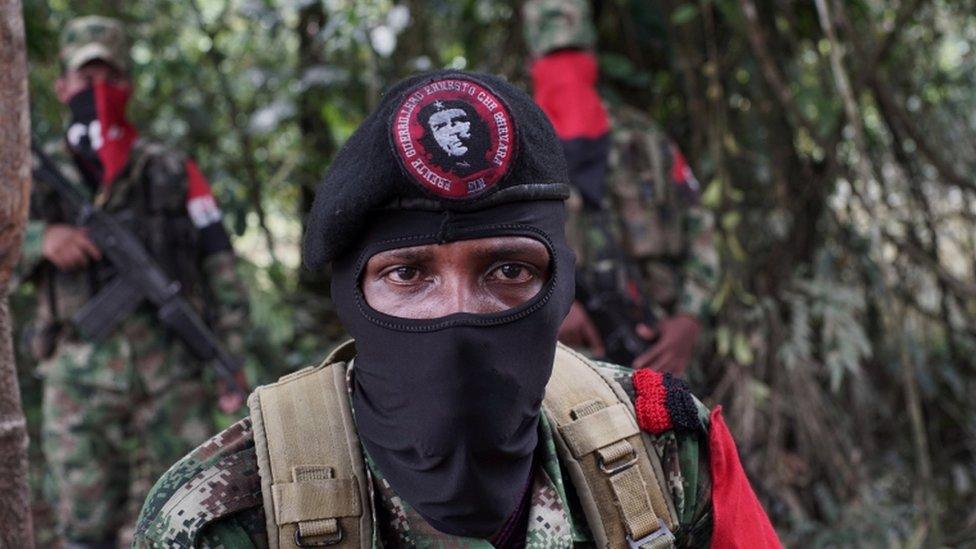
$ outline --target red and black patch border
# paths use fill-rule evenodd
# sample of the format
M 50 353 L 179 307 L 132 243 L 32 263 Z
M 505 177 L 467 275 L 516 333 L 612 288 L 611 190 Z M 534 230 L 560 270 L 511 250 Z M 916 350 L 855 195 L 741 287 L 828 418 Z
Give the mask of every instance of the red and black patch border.
M 520 132 L 511 107 L 507 101 L 491 86 L 480 80 L 469 75 L 444 75 L 421 82 L 403 93 L 390 114 L 388 122 L 389 145 L 403 174 L 413 186 L 420 189 L 427 195 L 435 198 L 459 203 L 488 196 L 502 187 L 501 183 L 509 176 L 519 153 L 519 144 Z M 468 189 L 464 194 L 437 192 L 436 187 L 426 182 L 407 162 L 398 145 L 400 134 L 398 123 L 403 108 L 410 98 L 425 88 L 447 81 L 456 81 L 471 84 L 489 94 L 492 100 L 499 106 L 504 114 L 508 129 L 508 153 L 502 164 L 493 168 L 496 173 L 479 189 Z M 461 177 L 459 183 L 467 184 L 479 177 Z M 411 140 L 416 147 L 417 138 Z M 422 108 L 419 104 L 414 109 Z

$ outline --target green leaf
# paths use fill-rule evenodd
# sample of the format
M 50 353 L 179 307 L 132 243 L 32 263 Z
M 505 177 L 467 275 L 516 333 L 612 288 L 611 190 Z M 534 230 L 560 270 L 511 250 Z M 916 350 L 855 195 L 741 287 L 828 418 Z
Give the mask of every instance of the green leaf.
M 743 365 L 751 365 L 754 360 L 754 353 L 745 334 L 737 333 L 733 338 L 733 345 L 732 349 L 734 359 L 739 363 Z
M 742 217 L 741 213 L 738 211 L 730 211 L 723 215 L 721 223 L 724 229 L 729 232 L 734 231 L 736 227 L 738 227 Z
M 749 389 L 756 400 L 761 402 L 768 400 L 772 391 L 768 385 L 758 380 L 754 380 L 749 384 Z
M 718 353 L 722 356 L 728 356 L 731 348 L 731 332 L 727 326 L 720 326 L 716 331 L 716 340 Z
M 723 187 L 722 180 L 718 178 L 714 178 L 708 184 L 705 191 L 702 195 L 702 204 L 711 209 L 717 208 L 721 203 L 723 192 Z
M 626 80 L 632 77 L 636 70 L 630 59 L 622 55 L 614 53 L 605 53 L 600 55 L 600 68 L 603 73 L 612 78 L 622 79 Z
M 733 283 L 730 278 L 726 277 L 715 296 L 710 303 L 710 309 L 713 314 L 721 310 L 726 301 L 733 291 Z
M 698 14 L 698 7 L 692 4 L 684 4 L 673 11 L 671 19 L 675 25 L 682 25 L 687 23 L 694 19 Z
M 728 234 L 727 241 L 728 247 L 733 257 L 738 261 L 745 261 L 747 258 L 747 254 L 735 234 Z

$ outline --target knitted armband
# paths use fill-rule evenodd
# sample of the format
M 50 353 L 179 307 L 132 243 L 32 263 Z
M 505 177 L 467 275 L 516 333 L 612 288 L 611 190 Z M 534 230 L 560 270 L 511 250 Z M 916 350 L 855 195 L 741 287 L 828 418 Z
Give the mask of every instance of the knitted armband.
M 648 369 L 640 369 L 633 374 L 633 382 L 636 394 L 635 408 L 639 427 L 644 430 L 656 435 L 669 430 L 682 431 L 691 431 L 703 429 L 694 400 L 686 383 L 670 374 L 664 374 Z

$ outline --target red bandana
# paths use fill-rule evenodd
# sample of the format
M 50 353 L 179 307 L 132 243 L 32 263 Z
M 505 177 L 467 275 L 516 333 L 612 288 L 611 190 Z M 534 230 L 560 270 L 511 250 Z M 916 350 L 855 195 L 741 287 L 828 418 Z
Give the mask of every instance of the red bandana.
M 101 129 L 102 146 L 96 149 L 104 170 L 103 177 L 103 183 L 107 185 L 111 183 L 127 163 L 132 146 L 138 136 L 137 130 L 126 118 L 125 111 L 131 92 L 130 88 L 99 82 L 94 85 L 96 110 Z
M 595 56 L 590 52 L 571 50 L 565 50 L 550 54 L 536 61 L 531 68 L 535 100 L 548 116 L 560 138 L 564 140 L 579 138 L 597 138 L 609 132 L 609 123 L 608 116 L 596 89 L 598 71 Z

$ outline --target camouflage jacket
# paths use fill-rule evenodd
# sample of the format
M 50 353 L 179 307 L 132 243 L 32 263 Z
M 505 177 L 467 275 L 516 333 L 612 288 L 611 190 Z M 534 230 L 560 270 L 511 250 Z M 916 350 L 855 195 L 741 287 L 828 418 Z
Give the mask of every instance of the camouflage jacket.
M 146 501 L 137 524 L 135 547 L 199 547 L 254 548 L 267 547 L 265 519 L 251 420 L 246 417 L 202 445 L 176 464 L 158 480 Z M 700 429 L 693 432 L 668 431 L 652 438 L 668 482 L 680 525 L 676 535 L 679 547 L 704 547 L 710 543 L 712 521 L 710 500 L 711 490 L 707 450 L 708 412 L 698 401 Z M 546 548 L 565 547 L 593 547 L 592 537 L 568 475 L 557 457 L 551 428 L 544 416 L 540 426 L 539 463 L 533 477 L 526 547 Z M 370 477 L 374 518 L 373 547 L 457 547 L 490 549 L 488 540 L 456 537 L 438 532 L 423 520 L 408 503 L 399 498 L 367 457 L 367 470 Z M 633 399 L 632 370 L 604 363 L 597 363 L 603 372 L 617 380 Z
M 147 139 L 140 139 L 134 144 L 127 164 L 111 184 L 102 186 L 96 194 L 86 183 L 62 142 L 47 147 L 47 152 L 70 182 L 98 208 L 113 214 L 142 240 L 149 252 L 172 278 L 180 282 L 183 293 L 217 331 L 232 352 L 243 351 L 248 309 L 247 292 L 237 273 L 235 256 L 208 184 L 188 156 Z M 75 337 L 66 321 L 99 290 L 104 266 L 99 264 L 70 272 L 60 271 L 42 257 L 44 231 L 51 223 L 71 223 L 62 200 L 52 189 L 40 182 L 32 188 L 30 219 L 26 229 L 22 255 L 18 268 L 18 279 L 36 284 L 37 310 L 28 337 L 32 353 L 40 360 L 53 353 L 60 340 Z M 150 314 L 144 309 L 135 314 Z
M 617 261 L 621 253 L 628 264 L 622 269 L 635 277 L 642 295 L 649 296 L 663 314 L 682 312 L 699 317 L 708 315 L 707 306 L 716 287 L 718 276 L 718 257 L 713 242 L 713 216 L 699 201 L 701 189 L 679 149 L 646 115 L 630 107 L 611 107 L 607 188 L 601 213 L 584 209 L 582 200 L 575 191 L 568 205 L 567 231 L 581 266 L 600 261 Z M 619 243 L 620 250 L 612 249 L 614 241 Z

